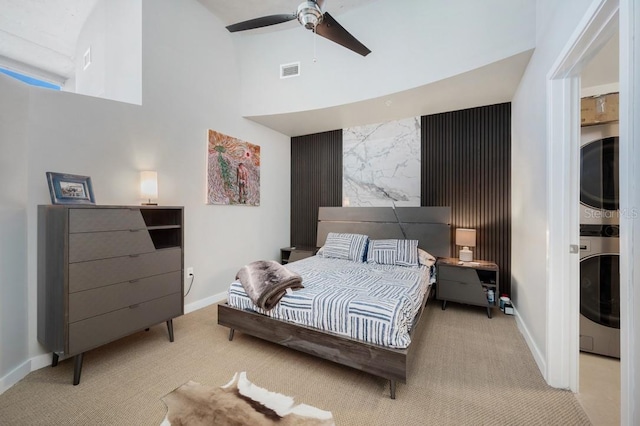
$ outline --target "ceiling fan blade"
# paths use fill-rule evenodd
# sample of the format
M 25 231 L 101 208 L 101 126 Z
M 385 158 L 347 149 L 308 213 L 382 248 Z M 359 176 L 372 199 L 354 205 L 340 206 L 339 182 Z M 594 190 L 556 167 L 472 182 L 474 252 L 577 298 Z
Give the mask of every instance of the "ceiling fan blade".
M 280 14 L 274 15 L 266 16 L 245 21 L 233 24 L 226 27 L 229 32 L 233 32 L 249 30 L 268 26 L 282 23 L 297 19 L 297 14 Z
M 322 22 L 316 27 L 316 33 L 321 36 L 341 45 L 363 56 L 366 56 L 372 52 L 345 29 L 328 13 L 324 13 Z

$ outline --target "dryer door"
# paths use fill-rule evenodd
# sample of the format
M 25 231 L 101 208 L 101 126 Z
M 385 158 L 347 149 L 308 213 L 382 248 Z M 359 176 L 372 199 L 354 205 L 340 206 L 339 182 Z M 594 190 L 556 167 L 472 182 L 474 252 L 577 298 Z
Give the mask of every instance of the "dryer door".
M 581 148 L 580 175 L 580 202 L 594 209 L 619 210 L 619 156 L 619 137 L 608 137 L 588 143 Z
M 583 258 L 580 263 L 580 311 L 583 316 L 599 324 L 613 328 L 620 329 L 620 287 L 619 254 L 600 254 Z

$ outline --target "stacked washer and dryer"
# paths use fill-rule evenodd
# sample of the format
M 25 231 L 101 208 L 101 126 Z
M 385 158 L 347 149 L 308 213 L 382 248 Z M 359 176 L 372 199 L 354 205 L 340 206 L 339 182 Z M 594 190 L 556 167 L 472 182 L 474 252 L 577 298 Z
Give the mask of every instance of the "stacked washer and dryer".
M 620 286 L 619 263 L 619 173 L 618 165 L 619 139 L 618 122 L 606 124 L 582 127 L 581 139 L 580 198 L 580 350 L 616 358 L 620 358 Z

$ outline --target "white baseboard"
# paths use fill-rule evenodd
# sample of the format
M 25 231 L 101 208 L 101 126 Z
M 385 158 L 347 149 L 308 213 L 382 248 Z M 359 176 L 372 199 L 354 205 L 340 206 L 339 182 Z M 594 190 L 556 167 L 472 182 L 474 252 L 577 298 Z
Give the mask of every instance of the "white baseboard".
M 42 368 L 51 366 L 52 362 L 52 353 L 45 353 L 47 354 L 38 355 L 30 359 L 31 363 L 31 371 L 35 371 Z M 59 362 L 69 357 L 59 356 Z
M 33 357 L 25 361 L 16 368 L 4 376 L 0 378 L 0 395 L 10 388 L 30 373 L 39 369 L 50 366 L 52 361 L 52 353 L 45 353 Z M 222 301 L 228 297 L 226 291 L 191 303 L 185 306 L 185 314 L 186 314 Z M 67 358 L 61 356 L 59 360 L 61 361 Z
M 227 291 L 220 293 L 211 296 L 191 303 L 185 306 L 185 314 L 187 314 L 197 310 L 211 305 L 222 301 L 227 299 Z
M 514 306 L 514 314 L 516 317 L 516 322 L 517 326 L 521 333 L 524 337 L 528 347 L 533 356 L 535 361 L 546 382 L 547 380 L 547 370 L 545 358 L 532 337 L 531 334 L 519 315 L 517 311 Z
M 10 388 L 32 371 L 31 360 L 27 360 L 20 365 L 16 368 L 0 379 L 0 395 Z

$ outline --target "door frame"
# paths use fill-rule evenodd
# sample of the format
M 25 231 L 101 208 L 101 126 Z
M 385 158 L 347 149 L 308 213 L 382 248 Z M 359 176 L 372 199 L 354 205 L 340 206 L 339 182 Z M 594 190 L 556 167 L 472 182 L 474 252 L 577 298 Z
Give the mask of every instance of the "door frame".
M 640 143 L 640 127 L 634 125 L 640 118 L 640 108 L 636 107 L 640 94 L 640 85 L 636 76 L 640 69 L 640 43 L 633 42 L 640 39 L 640 7 L 632 0 L 594 0 L 547 75 L 547 218 L 548 228 L 547 247 L 548 259 L 547 268 L 546 377 L 549 384 L 577 392 L 579 387 L 579 252 L 579 213 L 580 75 L 582 70 L 616 30 L 620 33 L 620 190 L 621 335 L 621 424 L 638 424 L 640 416 L 633 403 L 635 383 L 640 383 L 640 370 L 636 366 L 637 342 L 640 338 L 640 327 L 635 312 L 640 300 L 640 292 L 634 292 L 634 264 L 640 264 L 640 250 L 633 252 L 634 243 L 640 244 L 640 227 L 634 224 L 640 212 L 635 210 L 640 198 L 636 185 L 636 171 L 640 165 L 635 146 Z

